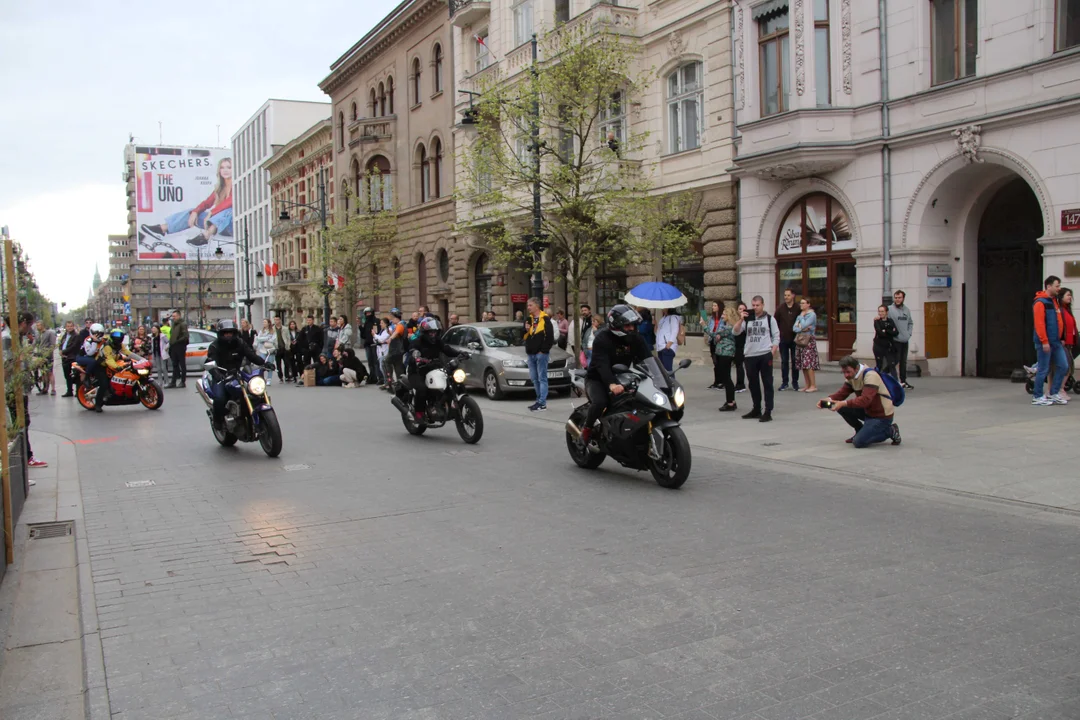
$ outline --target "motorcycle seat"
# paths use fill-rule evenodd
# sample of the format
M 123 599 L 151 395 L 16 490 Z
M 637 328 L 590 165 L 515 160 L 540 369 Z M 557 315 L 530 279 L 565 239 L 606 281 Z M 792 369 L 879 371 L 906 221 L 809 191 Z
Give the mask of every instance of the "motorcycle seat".
M 573 369 L 569 371 L 571 378 L 574 378 L 584 380 L 587 375 L 587 371 L 580 369 Z

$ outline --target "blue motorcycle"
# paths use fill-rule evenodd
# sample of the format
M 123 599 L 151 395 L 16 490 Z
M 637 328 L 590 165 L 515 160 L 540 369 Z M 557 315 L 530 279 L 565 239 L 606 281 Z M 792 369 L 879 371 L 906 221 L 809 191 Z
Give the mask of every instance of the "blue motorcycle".
M 205 373 L 195 387 L 207 405 L 207 414 L 210 419 L 213 434 L 218 443 L 224 447 L 232 447 L 237 441 L 252 442 L 258 440 L 266 455 L 273 458 L 280 454 L 283 444 L 280 426 L 266 389 L 266 382 L 261 367 L 248 365 L 237 371 L 226 371 L 219 369 L 213 361 L 205 363 Z M 221 425 L 214 422 L 212 409 L 215 392 L 224 392 L 227 398 L 224 419 Z M 222 380 L 217 385 L 214 380 Z

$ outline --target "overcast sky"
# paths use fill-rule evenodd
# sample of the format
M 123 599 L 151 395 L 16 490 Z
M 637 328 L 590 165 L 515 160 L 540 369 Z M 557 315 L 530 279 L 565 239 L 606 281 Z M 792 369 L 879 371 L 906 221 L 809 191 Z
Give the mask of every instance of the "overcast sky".
M 0 0 L 0 137 L 4 138 L 0 167 L 0 221 L 25 248 L 40 286 L 53 301 L 76 307 L 85 303 L 96 261 L 107 274 L 107 235 L 127 233 L 127 214 L 122 152 L 130 133 L 140 142 L 158 143 L 160 120 L 164 144 L 215 145 L 228 145 L 233 132 L 268 98 L 328 101 L 317 85 L 328 73 L 329 66 L 397 4 L 397 0 L 235 0 L 231 2 L 135 0 L 50 0 L 46 2 Z

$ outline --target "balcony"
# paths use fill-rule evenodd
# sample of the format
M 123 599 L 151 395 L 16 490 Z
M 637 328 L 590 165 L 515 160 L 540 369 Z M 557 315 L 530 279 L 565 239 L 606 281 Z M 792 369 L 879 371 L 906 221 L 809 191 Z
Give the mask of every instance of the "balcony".
M 304 284 L 307 282 L 301 269 L 297 268 L 281 269 L 277 276 L 277 285 L 284 288 L 285 287 Z
M 377 118 L 363 118 L 352 121 L 348 126 L 349 138 L 348 142 L 350 149 L 362 144 L 386 142 L 392 140 L 396 123 L 396 115 L 388 115 Z
M 487 0 L 448 0 L 450 21 L 456 27 L 466 27 L 470 26 L 490 13 L 491 3 Z
M 638 32 L 637 28 L 638 12 L 637 8 L 629 7 L 622 7 L 604 2 L 599 2 L 584 12 L 571 19 L 565 26 L 566 29 L 574 28 L 586 24 L 594 33 L 603 30 L 622 35 L 637 36 Z

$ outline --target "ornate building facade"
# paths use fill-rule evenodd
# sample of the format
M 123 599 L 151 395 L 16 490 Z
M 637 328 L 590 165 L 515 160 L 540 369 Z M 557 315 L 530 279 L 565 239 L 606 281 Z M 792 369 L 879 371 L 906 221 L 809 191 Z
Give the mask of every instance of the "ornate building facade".
M 861 357 L 870 357 L 876 307 L 902 289 L 915 319 L 910 349 L 914 363 L 933 374 L 1003 377 L 1033 359 L 1031 300 L 1047 274 L 1080 284 L 1080 194 L 1075 161 L 1080 160 L 1075 117 L 1080 102 L 1080 24 L 1075 4 L 1050 0 L 889 0 L 886 17 L 879 16 L 879 4 L 852 0 L 735 0 L 736 174 L 740 179 L 739 266 L 743 296 L 762 294 L 771 308 L 786 287 L 809 299 L 817 310 L 819 347 L 833 359 L 854 350 Z

